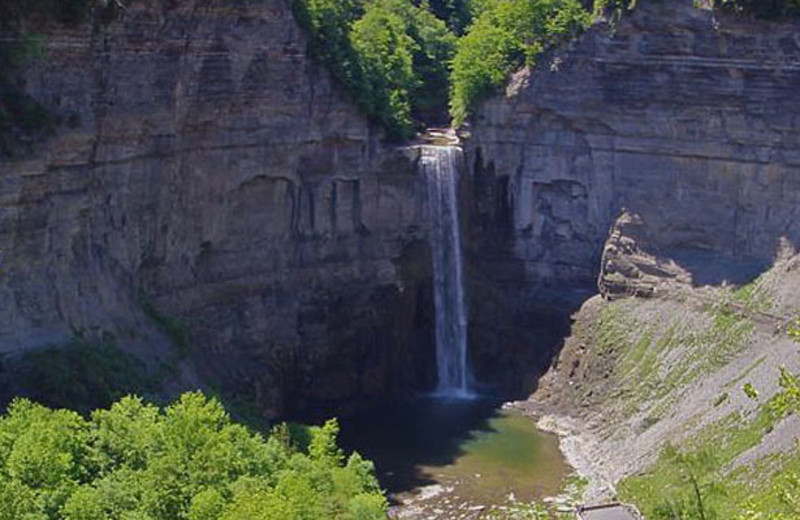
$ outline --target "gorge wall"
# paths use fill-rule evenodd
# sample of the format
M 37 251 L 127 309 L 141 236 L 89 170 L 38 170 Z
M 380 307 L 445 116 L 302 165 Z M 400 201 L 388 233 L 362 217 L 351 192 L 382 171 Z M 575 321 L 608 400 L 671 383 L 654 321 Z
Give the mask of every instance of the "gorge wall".
M 253 402 L 265 417 L 335 411 L 435 382 L 430 252 L 426 236 L 425 185 L 417 171 L 418 149 L 388 147 L 322 69 L 308 59 L 306 39 L 292 17 L 289 0 L 268 0 L 251 4 L 202 0 L 178 0 L 159 6 L 133 0 L 126 11 L 74 27 L 47 25 L 31 28 L 46 36 L 46 55 L 29 62 L 16 79 L 61 122 L 20 157 L 0 159 L 0 349 L 5 357 L 81 334 L 109 338 L 157 364 L 172 347 L 148 308 L 179 319 L 188 328 L 193 349 L 178 385 L 196 385 L 194 372 Z M 797 25 L 750 21 L 694 8 L 686 2 L 644 2 L 614 27 L 598 24 L 566 49 L 547 55 L 536 69 L 517 73 L 505 95 L 487 101 L 475 117 L 465 144 L 470 174 L 460 188 L 466 238 L 471 356 L 478 380 L 503 382 L 510 391 L 536 386 L 536 366 L 544 369 L 570 331 L 570 314 L 599 289 L 608 296 L 657 293 L 673 283 L 699 285 L 748 280 L 772 262 L 779 250 L 800 240 L 800 115 L 800 43 Z
M 615 25 L 597 24 L 568 48 L 545 56 L 535 70 L 523 70 L 514 77 L 505 94 L 485 102 L 472 124 L 468 155 L 472 170 L 472 217 L 470 222 L 471 294 L 478 295 L 472 311 L 473 336 L 499 344 L 494 323 L 508 321 L 523 347 L 531 331 L 525 317 L 543 307 L 552 309 L 552 295 L 567 296 L 594 289 L 600 274 L 600 290 L 608 296 L 655 293 L 672 283 L 700 285 L 747 281 L 772 263 L 781 247 L 797 245 L 800 235 L 800 102 L 795 94 L 800 83 L 800 43 L 797 24 L 760 22 L 692 7 L 691 0 L 642 2 Z M 504 309 L 515 309 L 510 320 Z
M 151 307 L 186 324 L 193 348 L 190 360 L 200 375 L 236 395 L 252 399 L 265 417 L 333 409 L 434 382 L 429 259 L 423 211 L 425 185 L 416 174 L 417 151 L 386 148 L 355 107 L 308 57 L 306 39 L 292 17 L 289 0 L 270 0 L 248 4 L 183 0 L 169 3 L 126 2 L 129 9 L 106 21 L 96 12 L 90 22 L 73 27 L 50 25 L 30 28 L 45 36 L 45 56 L 29 62 L 16 80 L 61 121 L 54 131 L 20 158 L 0 160 L 0 352 L 7 356 L 44 345 L 62 343 L 74 334 L 114 338 L 123 347 L 151 360 L 168 358 L 169 340 L 142 307 Z M 184 385 L 196 384 L 194 376 L 184 374 Z

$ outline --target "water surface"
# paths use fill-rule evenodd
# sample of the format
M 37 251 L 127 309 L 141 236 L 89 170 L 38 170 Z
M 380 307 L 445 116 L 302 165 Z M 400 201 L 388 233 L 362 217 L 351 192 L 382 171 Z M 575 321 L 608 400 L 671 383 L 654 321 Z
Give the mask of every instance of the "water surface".
M 424 487 L 438 484 L 449 491 L 447 500 L 483 505 L 500 505 L 505 503 L 511 492 L 517 500 L 530 501 L 558 493 L 569 470 L 558 448 L 558 440 L 555 436 L 536 430 L 533 421 L 515 411 L 499 409 L 499 402 L 488 400 L 441 400 L 429 397 L 391 405 L 342 421 L 342 442 L 346 449 L 358 451 L 375 462 L 379 480 L 396 504 L 413 498 Z

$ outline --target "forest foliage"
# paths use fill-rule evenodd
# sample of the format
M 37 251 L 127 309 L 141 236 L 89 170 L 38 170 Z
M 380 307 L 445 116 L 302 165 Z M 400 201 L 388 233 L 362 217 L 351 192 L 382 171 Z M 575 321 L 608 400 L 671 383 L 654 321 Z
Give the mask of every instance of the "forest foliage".
M 385 518 L 387 504 L 375 478 L 373 465 L 355 453 L 346 458 L 336 444 L 338 427 L 335 421 L 307 429 L 307 436 L 291 436 L 289 427 L 279 426 L 266 438 L 234 423 L 219 402 L 197 393 L 186 393 L 164 410 L 135 397 L 125 397 L 107 409 L 95 410 L 88 420 L 72 410 L 53 410 L 24 399 L 14 400 L 0 420 L 0 520 L 177 520 L 266 520 L 319 519 L 368 520 Z
M 428 4 L 416 5 L 407 0 L 295 0 L 294 9 L 297 18 L 310 34 L 310 49 L 315 56 L 328 66 L 332 73 L 347 89 L 363 111 L 386 128 L 390 138 L 403 139 L 411 136 L 414 128 L 413 118 L 438 111 L 447 103 L 448 65 L 454 52 L 455 36 L 443 20 L 436 17 L 428 8 Z
M 406 0 L 295 0 L 295 14 L 309 34 L 311 51 L 347 89 L 365 113 L 385 127 L 392 139 L 408 138 L 422 122 L 444 123 L 450 114 L 458 124 L 462 123 L 476 103 L 503 85 L 510 73 L 524 64 L 534 64 L 537 55 L 547 48 L 577 33 L 590 22 L 590 15 L 577 0 L 434 0 L 430 2 Z
M 511 72 L 523 65 L 533 65 L 540 54 L 549 47 L 576 35 L 590 23 L 591 17 L 578 0 L 482 0 L 473 6 L 474 20 L 466 35 L 459 40 L 452 66 L 452 80 L 450 108 L 456 126 L 463 122 L 477 103 L 503 85 Z
M 448 116 L 456 126 L 464 123 L 479 102 L 500 89 L 513 71 L 524 65 L 534 65 L 542 52 L 577 35 L 592 22 L 593 15 L 586 7 L 591 5 L 596 16 L 617 18 L 624 12 L 650 0 L 597 0 L 590 2 L 574 0 L 294 0 L 297 16 L 310 35 L 312 54 L 319 58 L 347 88 L 364 112 L 387 129 L 390 138 L 405 139 L 425 123 L 442 123 Z M 800 0 L 713 0 L 714 7 L 763 18 L 789 17 L 800 14 Z

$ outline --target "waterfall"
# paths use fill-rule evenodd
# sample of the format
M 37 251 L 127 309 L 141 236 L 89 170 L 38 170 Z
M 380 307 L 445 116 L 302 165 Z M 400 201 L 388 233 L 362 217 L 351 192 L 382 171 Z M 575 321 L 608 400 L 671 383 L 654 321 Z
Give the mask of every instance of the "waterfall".
M 434 297 L 436 320 L 436 337 L 438 380 L 437 394 L 446 397 L 466 397 L 470 396 L 467 360 L 467 320 L 462 268 L 462 255 L 457 194 L 458 168 L 462 150 L 455 146 L 423 146 L 421 160 L 422 170 L 427 182 L 430 220 L 430 239 L 433 259 L 434 277 Z

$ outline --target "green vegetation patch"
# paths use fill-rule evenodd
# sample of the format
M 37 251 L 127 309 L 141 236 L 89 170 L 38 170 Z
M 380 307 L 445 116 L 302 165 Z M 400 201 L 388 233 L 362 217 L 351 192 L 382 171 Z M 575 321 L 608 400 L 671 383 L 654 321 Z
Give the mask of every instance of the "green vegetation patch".
M 335 443 L 338 430 L 336 421 L 308 429 L 308 447 L 300 449 L 285 426 L 266 438 L 232 422 L 220 403 L 199 393 L 188 393 L 163 410 L 136 397 L 125 397 L 106 410 L 95 410 L 88 420 L 69 410 L 52 410 L 23 399 L 15 400 L 0 421 L 0 520 L 104 520 L 108 519 L 143 520 L 269 520 L 317 519 L 368 520 L 385 518 L 387 503 L 375 479 L 373 465 L 355 453 L 346 459 Z
M 448 85 L 448 65 L 452 57 L 456 38 L 447 25 L 430 11 L 427 2 L 419 5 L 409 0 L 293 0 L 296 18 L 309 34 L 311 53 L 330 69 L 336 79 L 343 84 L 360 107 L 368 116 L 386 128 L 391 139 L 401 140 L 412 136 L 416 125 L 415 119 L 434 117 L 437 112 L 446 112 Z
M 115 400 L 129 393 L 150 394 L 155 390 L 156 384 L 148 374 L 144 363 L 134 356 L 125 352 L 110 338 L 93 342 L 77 334 L 66 344 L 29 351 L 16 358 L 4 362 L 13 379 L 10 383 L 16 394 L 55 407 L 68 407 L 87 413 L 93 409 L 108 406 Z
M 641 308 L 641 302 L 621 301 L 607 303 L 601 313 L 594 331 L 594 344 L 599 355 L 613 360 L 615 384 L 613 397 L 622 398 L 628 403 L 626 414 L 633 414 L 642 402 L 674 398 L 677 390 L 722 366 L 729 361 L 748 344 L 754 331 L 753 321 L 742 315 L 723 309 L 710 308 L 700 320 L 691 312 L 662 312 L 655 318 L 643 323 L 634 309 Z M 663 412 L 669 403 L 664 402 L 654 410 Z M 652 419 L 654 423 L 659 418 L 657 413 Z
M 577 0 L 485 0 L 475 3 L 473 14 L 475 18 L 466 35 L 459 40 L 452 66 L 452 85 L 450 107 L 455 126 L 463 123 L 476 104 L 505 84 L 510 73 L 522 66 L 535 64 L 538 56 L 546 49 L 577 35 L 591 23 L 591 16 Z
M 309 34 L 311 53 L 330 69 L 336 79 L 343 84 L 364 112 L 387 129 L 390 138 L 401 140 L 409 137 L 425 122 L 443 123 L 449 110 L 456 124 L 461 124 L 476 104 L 504 84 L 511 72 L 525 64 L 532 65 L 542 51 L 576 34 L 591 23 L 591 15 L 578 0 L 437 0 L 418 2 L 410 0 L 293 0 L 296 17 Z
M 787 334 L 796 342 L 800 342 L 800 317 L 792 321 L 789 326 L 787 330 Z
M 800 393 L 797 377 L 783 369 L 780 381 L 782 390 L 750 416 L 734 413 L 714 423 L 708 425 L 693 437 L 684 441 L 680 449 L 672 445 L 667 445 L 656 462 L 644 474 L 627 478 L 620 483 L 618 490 L 622 499 L 636 504 L 649 519 L 729 519 L 752 520 L 759 519 L 780 520 L 799 517 L 800 513 L 800 449 L 789 454 L 769 456 L 753 465 L 731 469 L 731 463 L 748 450 L 758 445 L 780 420 L 788 414 L 800 410 Z

